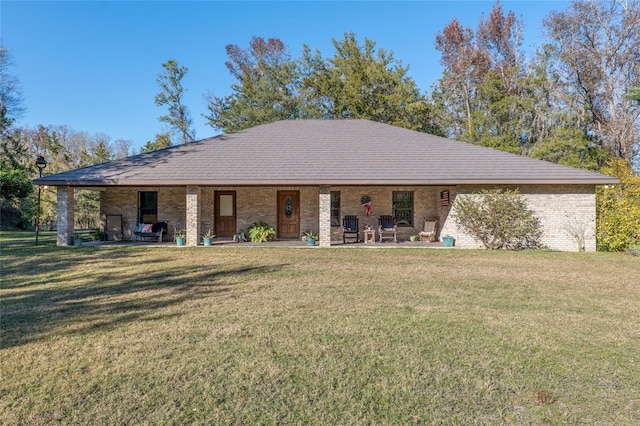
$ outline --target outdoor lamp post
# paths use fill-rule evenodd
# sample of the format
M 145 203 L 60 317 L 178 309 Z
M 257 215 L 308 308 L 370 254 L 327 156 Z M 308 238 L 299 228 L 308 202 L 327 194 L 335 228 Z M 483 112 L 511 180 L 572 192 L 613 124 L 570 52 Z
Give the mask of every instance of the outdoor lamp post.
M 41 185 L 38 185 L 38 196 L 37 209 L 35 229 L 36 233 L 36 247 L 38 244 L 39 226 L 40 212 L 41 190 Z M 43 169 L 46 167 L 47 163 L 43 156 L 38 156 L 36 160 L 35 164 L 39 171 L 39 176 L 41 179 Z

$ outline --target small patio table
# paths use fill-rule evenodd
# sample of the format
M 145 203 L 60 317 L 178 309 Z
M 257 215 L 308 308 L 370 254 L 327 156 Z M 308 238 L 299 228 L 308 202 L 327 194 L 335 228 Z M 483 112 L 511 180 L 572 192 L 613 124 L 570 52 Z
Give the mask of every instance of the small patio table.
M 375 243 L 375 230 L 371 229 L 372 230 L 363 230 L 363 235 L 364 243 L 366 244 L 370 242 L 373 243 Z

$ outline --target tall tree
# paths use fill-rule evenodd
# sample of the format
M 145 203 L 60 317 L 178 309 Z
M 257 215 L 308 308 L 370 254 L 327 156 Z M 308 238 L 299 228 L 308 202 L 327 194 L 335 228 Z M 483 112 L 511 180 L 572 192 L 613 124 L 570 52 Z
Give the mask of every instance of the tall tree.
M 188 67 L 180 66 L 175 59 L 171 59 L 162 65 L 164 70 L 157 76 L 157 82 L 161 90 L 155 97 L 155 105 L 160 106 L 167 105 L 169 110 L 167 114 L 160 117 L 159 120 L 167 123 L 174 128 L 179 135 L 182 143 L 194 142 L 195 135 L 188 109 L 183 103 L 183 96 L 185 90 L 182 85 L 182 80 L 188 71 Z
M 90 150 L 91 160 L 91 164 L 98 164 L 107 162 L 113 159 L 113 155 L 112 150 L 110 143 L 110 139 L 107 135 L 101 134 L 97 134 Z
M 23 113 L 25 109 L 23 96 L 19 81 L 10 71 L 12 63 L 9 52 L 0 42 L 0 133 L 3 133 L 11 127 L 14 123 Z
M 284 119 L 298 118 L 300 109 L 298 96 L 299 74 L 296 63 L 290 56 L 287 46 L 280 39 L 274 38 L 265 39 L 255 36 L 250 41 L 249 48 L 245 49 L 233 44 L 227 45 L 226 50 L 229 59 L 225 64 L 234 80 L 231 86 L 233 93 L 225 97 L 217 97 L 212 94 L 208 94 L 208 124 L 213 128 L 229 132 Z
M 439 118 L 450 136 L 466 141 L 507 151 L 520 153 L 529 135 L 532 116 L 532 104 L 527 87 L 527 79 L 520 50 L 521 38 L 521 23 L 512 12 L 505 13 L 501 4 L 497 1 L 487 19 L 481 17 L 477 30 L 462 27 L 455 18 L 436 37 L 436 49 L 441 52 L 441 63 L 445 67 L 439 86 L 431 97 L 439 104 L 441 113 Z
M 114 159 L 118 159 L 127 157 L 133 154 L 133 143 L 131 140 L 119 138 L 114 141 L 112 147 L 112 156 Z
M 309 50 L 305 46 L 304 68 L 311 72 L 303 78 L 303 87 L 306 93 L 313 93 L 317 101 L 312 105 L 325 107 L 325 111 L 322 115 L 333 118 L 362 118 L 421 131 L 438 132 L 432 122 L 431 111 L 424 96 L 420 92 L 414 80 L 407 75 L 408 67 L 404 67 L 401 62 L 393 57 L 393 53 L 382 48 L 376 49 L 376 42 L 365 38 L 363 46 L 359 44 L 353 33 L 345 33 L 343 40 L 333 40 L 334 56 L 326 61 L 321 61 L 319 55 L 313 56 L 308 54 Z
M 171 137 L 169 133 L 165 132 L 156 135 L 154 141 L 147 141 L 145 145 L 141 149 L 142 153 L 155 151 L 156 150 L 167 148 L 172 146 Z
M 449 136 L 460 138 L 466 132 L 471 133 L 473 129 L 472 114 L 477 109 L 476 102 L 477 90 L 489 69 L 491 61 L 486 51 L 482 50 L 475 41 L 474 31 L 470 28 L 463 28 L 455 17 L 443 30 L 437 34 L 435 44 L 436 50 L 441 52 L 441 63 L 445 70 L 436 94 L 442 106 L 445 118 L 441 117 L 442 122 L 449 130 Z
M 10 69 L 12 65 L 9 52 L 0 42 L 0 213 L 9 210 L 14 210 L 16 216 L 21 217 L 21 222 L 18 226 L 24 226 L 30 222 L 33 210 L 30 200 L 33 188 L 31 180 L 35 172 L 33 164 L 35 157 L 31 157 L 28 149 L 22 142 L 20 129 L 15 128 L 14 124 L 24 111 L 24 100 L 18 78 L 12 74 Z M 0 226 L 8 228 L 7 220 L 0 220 Z
M 630 88 L 640 84 L 640 3 L 636 0 L 621 1 L 609 0 L 575 0 L 566 11 L 552 12 L 544 22 L 562 72 L 561 77 L 567 89 L 578 95 L 578 99 L 590 117 L 588 132 L 619 158 L 630 159 L 637 150 L 637 144 L 640 137 L 640 107 L 624 96 Z

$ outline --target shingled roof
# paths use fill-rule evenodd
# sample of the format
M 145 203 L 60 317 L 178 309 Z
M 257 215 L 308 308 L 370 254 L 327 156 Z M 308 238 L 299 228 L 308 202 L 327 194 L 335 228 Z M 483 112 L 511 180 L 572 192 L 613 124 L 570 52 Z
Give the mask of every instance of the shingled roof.
M 83 186 L 126 186 L 234 185 L 444 185 L 467 184 L 607 184 L 619 182 L 615 178 L 436 136 L 366 120 L 286 120 L 258 126 L 244 130 L 165 149 L 36 179 L 35 184 Z

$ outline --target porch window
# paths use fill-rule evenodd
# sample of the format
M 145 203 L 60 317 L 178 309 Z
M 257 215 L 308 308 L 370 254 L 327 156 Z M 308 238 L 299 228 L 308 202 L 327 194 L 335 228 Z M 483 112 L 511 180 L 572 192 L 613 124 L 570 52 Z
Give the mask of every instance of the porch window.
M 157 191 L 139 191 L 138 210 L 138 223 L 153 223 L 157 222 Z
M 399 227 L 406 226 L 413 226 L 413 220 L 414 202 L 413 191 L 393 191 L 393 213 L 394 221 Z
M 331 191 L 331 226 L 341 226 L 340 215 L 340 191 Z

